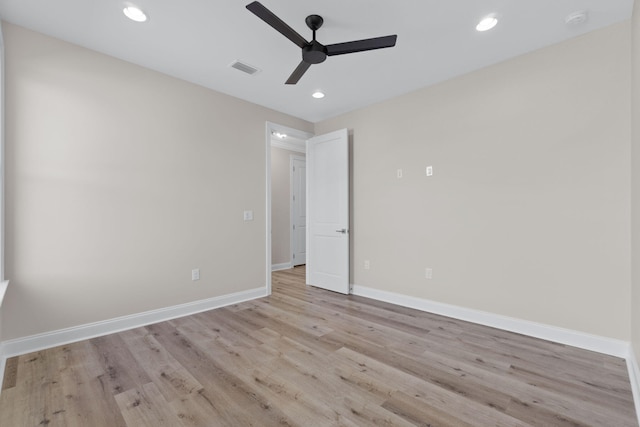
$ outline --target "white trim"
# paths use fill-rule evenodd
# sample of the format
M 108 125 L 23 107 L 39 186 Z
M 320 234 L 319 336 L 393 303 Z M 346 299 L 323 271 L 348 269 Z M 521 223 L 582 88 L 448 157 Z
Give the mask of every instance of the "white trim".
M 271 138 L 271 146 L 291 151 L 302 153 L 306 153 L 306 146 L 304 141 L 292 140 L 287 141 L 285 140 L 279 140 L 275 138 Z
M 266 291 L 264 287 L 253 289 L 211 298 L 164 308 L 73 327 L 11 340 L 2 342 L 3 359 L 61 345 L 105 335 L 198 313 L 266 296 Z
M 553 326 L 457 306 L 375 289 L 357 285 L 353 285 L 353 294 L 445 316 L 487 326 L 584 349 L 627 359 L 629 355 L 629 343 L 625 341 L 599 336 Z
M 633 348 L 629 342 L 585 333 L 577 331 L 500 315 L 419 298 L 357 285 L 351 285 L 353 294 L 423 311 L 500 329 L 596 352 L 622 358 L 626 360 L 637 418 L 640 426 L 640 369 Z
M 267 295 L 271 295 L 272 289 L 271 277 L 272 267 L 272 227 L 271 208 L 272 204 L 271 183 L 271 152 L 272 132 L 277 132 L 284 133 L 296 139 L 303 140 L 310 138 L 313 134 L 308 132 L 295 129 L 267 121 L 265 125 L 265 143 L 266 147 L 265 152 L 265 172 L 265 179 L 266 203 L 265 210 L 266 226 L 265 251 L 266 255 L 265 266 L 265 279 Z
M 273 125 L 267 121 L 265 127 L 265 136 L 266 140 L 265 149 L 265 187 L 266 197 L 265 216 L 266 220 L 265 227 L 265 254 L 266 252 L 265 279 L 266 291 L 267 295 L 271 295 L 272 291 L 271 271 L 272 261 L 272 221 L 271 217 L 272 213 L 272 202 L 271 179 L 272 174 L 271 169 L 271 133 L 273 130 Z
M 295 261 L 294 258 L 295 249 L 294 248 L 294 239 L 295 235 L 293 227 L 294 227 L 294 214 L 295 216 L 294 208 L 295 204 L 293 200 L 294 194 L 294 160 L 296 156 L 291 154 L 289 157 L 289 185 L 290 189 L 289 206 L 290 215 L 289 232 L 290 239 L 289 240 L 289 251 L 290 263 L 292 267 Z
M 295 266 L 295 262 L 294 255 L 296 253 L 295 238 L 295 234 L 293 230 L 295 219 L 296 214 L 295 209 L 295 203 L 293 202 L 294 194 L 294 181 L 295 177 L 294 166 L 294 161 L 297 160 L 301 161 L 306 162 L 306 156 L 294 155 L 289 155 L 290 160 L 289 171 L 290 196 L 289 200 L 290 208 L 290 224 L 289 228 L 290 240 L 290 245 L 289 249 L 290 255 L 290 262 L 292 266 Z M 306 186 L 304 189 L 300 189 L 300 191 L 306 191 Z M 299 263 L 298 265 L 306 263 L 306 258 L 303 263 Z
M 273 264 L 272 267 L 271 271 L 276 271 L 289 269 L 293 268 L 293 265 L 290 261 L 289 263 Z
M 627 367 L 629 372 L 629 376 L 635 405 L 636 413 L 638 419 L 638 423 L 640 426 L 640 369 L 632 346 L 630 346 L 629 353 L 627 359 Z

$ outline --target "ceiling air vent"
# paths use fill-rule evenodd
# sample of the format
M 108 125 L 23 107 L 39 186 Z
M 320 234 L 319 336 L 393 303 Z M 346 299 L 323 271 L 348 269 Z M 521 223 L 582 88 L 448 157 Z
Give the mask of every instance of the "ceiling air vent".
M 230 68 L 231 67 L 238 70 L 250 75 L 254 75 L 261 71 L 257 68 L 245 63 L 238 60 L 237 60 L 230 64 Z

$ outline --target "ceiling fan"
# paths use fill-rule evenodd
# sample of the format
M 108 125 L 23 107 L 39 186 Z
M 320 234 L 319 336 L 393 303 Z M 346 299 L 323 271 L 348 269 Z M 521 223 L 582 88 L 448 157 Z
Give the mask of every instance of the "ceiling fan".
M 309 42 L 259 2 L 255 1 L 246 6 L 246 8 L 297 45 L 302 49 L 302 60 L 298 66 L 289 77 L 285 84 L 296 84 L 312 64 L 318 64 L 326 60 L 326 56 L 332 56 L 384 48 L 395 46 L 397 35 L 393 35 L 327 45 L 322 44 L 316 40 L 316 31 L 323 25 L 323 18 L 318 15 L 309 15 L 305 21 L 307 25 L 313 32 L 313 37 L 311 42 Z

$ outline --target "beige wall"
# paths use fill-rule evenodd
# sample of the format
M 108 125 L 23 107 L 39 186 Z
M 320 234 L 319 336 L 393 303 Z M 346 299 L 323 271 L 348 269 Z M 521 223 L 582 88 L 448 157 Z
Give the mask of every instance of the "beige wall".
M 632 98 L 632 138 L 631 157 L 632 179 L 631 183 L 632 199 L 631 215 L 632 241 L 632 269 L 631 322 L 632 326 L 631 337 L 636 360 L 640 357 L 640 73 L 640 1 L 636 0 L 634 4 L 632 23 Z
M 290 155 L 305 157 L 305 153 L 300 153 L 276 147 L 271 147 L 272 199 L 272 264 L 282 264 L 291 262 L 290 225 Z
M 316 135 L 347 126 L 353 133 L 353 188 L 354 284 L 624 340 L 630 339 L 630 164 L 630 25 L 625 22 L 449 81 L 316 124 Z M 425 280 L 425 267 L 433 267 L 433 279 Z M 434 166 L 434 177 L 425 177 L 425 166 Z M 404 169 L 404 179 L 396 179 L 396 169 Z M 364 259 L 371 261 L 371 270 L 363 270 Z
M 6 50 L 6 275 L 12 282 L 3 308 L 5 340 L 265 286 L 266 269 L 265 234 L 265 121 L 305 130 L 313 130 L 310 123 L 5 23 L 3 27 Z M 243 222 L 243 210 L 253 209 L 255 221 Z M 201 281 L 191 282 L 191 268 L 201 269 Z
M 639 316 L 640 290 L 635 280 L 630 310 L 630 104 L 630 25 L 621 24 L 416 92 L 316 124 L 316 134 L 347 126 L 353 133 L 353 283 L 625 340 L 633 337 L 638 355 L 640 348 Z M 312 132 L 312 124 L 72 45 L 3 23 L 6 48 L 7 175 L 6 180 L 7 276 L 12 282 L 5 303 L 3 340 L 264 286 L 264 163 L 265 120 Z M 191 283 L 190 269 L 200 267 L 202 280 Z M 244 209 L 254 209 L 255 221 L 242 222 Z M 424 267 L 434 268 L 434 279 L 424 280 Z M 424 166 L 434 165 L 435 175 L 427 180 Z M 371 260 L 371 271 L 362 270 L 364 259 Z M 634 170 L 640 170 L 640 161 L 634 150 Z M 404 168 L 404 179 L 395 178 L 397 168 Z M 634 204 L 640 200 L 634 179 Z

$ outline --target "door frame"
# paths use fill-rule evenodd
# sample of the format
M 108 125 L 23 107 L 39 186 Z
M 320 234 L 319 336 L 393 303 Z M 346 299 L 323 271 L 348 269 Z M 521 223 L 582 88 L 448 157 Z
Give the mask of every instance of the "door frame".
M 266 156 L 265 171 L 266 181 L 265 185 L 266 199 L 265 211 L 266 225 L 265 251 L 266 255 L 265 266 L 265 277 L 266 291 L 267 295 L 271 295 L 272 291 L 272 284 L 271 280 L 272 268 L 272 254 L 271 250 L 272 240 L 272 219 L 271 210 L 272 206 L 271 183 L 271 145 L 273 132 L 279 132 L 295 138 L 305 141 L 313 136 L 313 133 L 292 128 L 272 122 L 266 121 L 265 128 L 265 150 Z
M 305 152 L 305 157 L 297 155 L 290 155 L 290 165 L 289 169 L 290 175 L 290 196 L 289 200 L 290 206 L 290 252 L 291 253 L 290 262 L 292 266 L 295 266 L 295 261 L 293 255 L 295 253 L 294 248 L 294 241 L 295 243 L 294 233 L 292 232 L 295 220 L 295 203 L 293 203 L 294 189 L 294 173 L 293 169 L 295 160 L 302 160 L 306 163 L 306 149 Z M 300 191 L 306 192 L 306 187 Z

